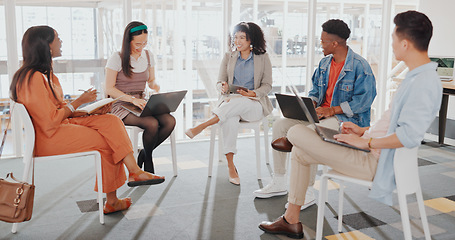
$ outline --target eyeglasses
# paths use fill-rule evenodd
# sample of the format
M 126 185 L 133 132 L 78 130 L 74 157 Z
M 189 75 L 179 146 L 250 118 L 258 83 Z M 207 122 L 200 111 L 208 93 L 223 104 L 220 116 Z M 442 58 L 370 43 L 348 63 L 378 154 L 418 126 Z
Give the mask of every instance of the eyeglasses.
M 147 46 L 148 42 L 143 42 L 145 43 L 134 43 L 134 46 L 137 48 L 143 48 Z

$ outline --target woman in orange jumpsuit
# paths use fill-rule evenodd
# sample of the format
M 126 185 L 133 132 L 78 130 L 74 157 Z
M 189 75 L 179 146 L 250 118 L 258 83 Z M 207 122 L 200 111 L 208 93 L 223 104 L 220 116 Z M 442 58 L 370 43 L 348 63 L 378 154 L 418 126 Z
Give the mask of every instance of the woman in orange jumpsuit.
M 124 164 L 129 172 L 128 186 L 134 186 L 160 183 L 164 181 L 164 177 L 158 176 L 141 170 L 137 165 L 132 153 L 132 146 L 122 122 L 118 117 L 108 114 L 102 114 L 108 111 L 107 107 L 98 110 L 97 115 L 88 115 L 75 111 L 80 105 L 96 100 L 96 90 L 85 91 L 81 96 L 72 102 L 67 104 L 63 102 L 63 92 L 58 79 L 52 72 L 52 58 L 61 56 L 61 41 L 56 31 L 49 26 L 36 26 L 28 29 L 25 33 L 22 41 L 23 65 L 15 74 L 11 86 L 11 96 L 14 101 L 24 104 L 32 120 L 35 130 L 36 137 L 35 142 L 35 156 L 46 156 L 97 150 L 101 153 L 103 190 L 106 194 L 107 200 L 104 207 L 105 214 L 128 209 L 132 202 L 130 198 L 118 199 L 115 191 L 125 183 L 126 177 L 124 169 Z M 98 190 L 95 184 L 95 192 Z

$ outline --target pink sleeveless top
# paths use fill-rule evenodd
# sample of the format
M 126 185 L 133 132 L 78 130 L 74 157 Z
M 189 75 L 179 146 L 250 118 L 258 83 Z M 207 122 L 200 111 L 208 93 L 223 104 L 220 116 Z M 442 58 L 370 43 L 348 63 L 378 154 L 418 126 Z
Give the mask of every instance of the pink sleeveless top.
M 119 71 L 117 75 L 115 87 L 126 94 L 133 96 L 137 98 L 144 98 L 143 94 L 147 80 L 149 79 L 149 70 L 151 66 L 149 52 L 145 51 L 147 57 L 148 67 L 144 72 L 136 73 L 133 72 L 131 77 L 126 76 L 123 72 L 123 70 Z M 119 100 L 113 103 L 111 113 L 117 116 L 121 119 L 125 118 L 129 113 L 129 112 L 120 106 L 131 103 Z

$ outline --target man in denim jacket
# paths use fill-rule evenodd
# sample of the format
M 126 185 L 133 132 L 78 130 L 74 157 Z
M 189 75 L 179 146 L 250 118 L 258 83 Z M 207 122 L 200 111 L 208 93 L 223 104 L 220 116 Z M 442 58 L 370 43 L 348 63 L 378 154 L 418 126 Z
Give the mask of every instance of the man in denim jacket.
M 362 127 L 370 126 L 371 105 L 376 95 L 376 84 L 374 75 L 368 62 L 362 57 L 353 51 L 350 47 L 345 45 L 345 39 L 344 44 L 341 49 L 342 53 L 338 60 L 332 52 L 328 52 L 329 55 L 323 58 L 320 62 L 312 77 L 313 88 L 309 93 L 309 97 L 313 99 L 319 118 L 328 118 L 335 115 L 340 122 L 350 121 Z M 331 67 L 336 62 L 345 62 L 334 85 L 330 90 L 330 81 Z M 327 104 L 327 96 L 332 96 L 331 105 Z M 321 45 L 328 44 L 333 45 L 336 41 L 326 43 L 322 40 Z M 322 33 L 321 40 L 325 36 L 329 36 L 334 34 L 326 34 Z M 328 49 L 324 48 L 324 55 Z
M 321 45 L 325 56 L 320 62 L 312 77 L 313 88 L 309 93 L 309 97 L 312 98 L 319 118 L 322 119 L 321 125 L 332 128 L 338 129 L 339 125 L 338 121 L 343 122 L 347 121 L 352 122 L 362 127 L 368 127 L 370 124 L 370 119 L 371 105 L 376 95 L 376 85 L 375 78 L 370 66 L 366 60 L 356 53 L 346 44 L 346 40 L 349 38 L 350 30 L 347 25 L 342 20 L 332 19 L 322 24 Z M 292 147 L 285 137 L 289 129 L 296 124 L 301 124 L 308 125 L 309 122 L 285 118 L 275 121 L 273 128 L 273 139 L 276 139 L 272 145 L 275 150 L 273 151 L 274 165 L 274 175 L 272 181 L 265 187 L 254 192 L 254 195 L 259 198 L 268 198 L 287 194 L 287 187 L 286 170 L 287 162 L 286 151 L 290 151 L 290 147 Z M 302 210 L 315 203 L 314 193 L 310 189 L 307 193 Z M 313 185 L 317 169 L 316 164 L 311 170 L 311 177 L 310 186 Z M 276 144 L 283 146 L 289 146 L 287 149 L 283 148 L 275 148 Z

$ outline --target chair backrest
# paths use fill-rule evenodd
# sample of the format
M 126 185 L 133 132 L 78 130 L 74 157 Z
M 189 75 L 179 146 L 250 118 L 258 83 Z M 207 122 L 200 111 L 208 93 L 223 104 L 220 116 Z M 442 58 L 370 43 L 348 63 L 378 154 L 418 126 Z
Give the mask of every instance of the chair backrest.
M 19 124 L 18 130 L 22 131 L 22 125 L 24 130 L 24 148 L 25 146 L 23 162 L 26 163 L 32 159 L 35 142 L 35 133 L 33 125 L 30 117 L 24 105 L 19 103 L 14 102 L 14 106 L 12 114 L 12 120 L 16 123 L 14 124 Z M 22 132 L 16 135 L 20 137 L 22 136 Z
M 398 190 L 408 194 L 415 193 L 420 186 L 420 183 L 418 171 L 417 157 L 418 147 L 416 147 L 411 149 L 403 147 L 396 149 L 394 157 L 394 165 L 395 179 L 397 184 L 397 188 L 401 188 Z

